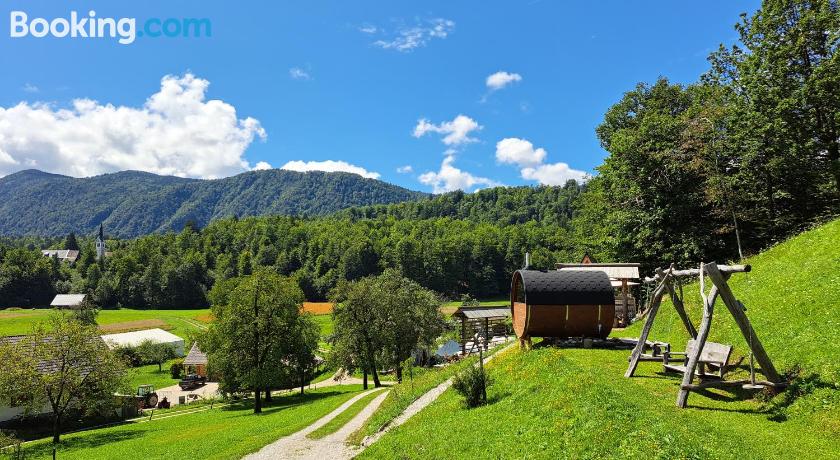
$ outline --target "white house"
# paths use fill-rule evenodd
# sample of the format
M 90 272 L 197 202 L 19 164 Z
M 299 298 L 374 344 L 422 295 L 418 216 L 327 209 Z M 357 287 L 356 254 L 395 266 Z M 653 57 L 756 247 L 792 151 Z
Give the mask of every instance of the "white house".
M 135 347 L 146 341 L 150 341 L 154 343 L 162 343 L 171 345 L 175 350 L 177 357 L 184 357 L 184 339 L 178 336 L 158 328 L 121 333 L 102 335 L 101 337 L 106 344 L 112 349 L 119 347 Z

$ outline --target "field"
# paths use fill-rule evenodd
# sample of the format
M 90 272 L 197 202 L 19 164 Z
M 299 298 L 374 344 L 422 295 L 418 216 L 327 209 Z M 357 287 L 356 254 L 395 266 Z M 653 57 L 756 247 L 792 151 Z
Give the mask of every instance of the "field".
M 164 363 L 160 372 L 157 364 L 140 366 L 135 368 L 129 369 L 126 381 L 126 387 L 133 395 L 139 385 L 149 384 L 154 385 L 155 389 L 159 389 L 174 385 L 178 383 L 180 379 L 171 379 L 170 366 L 174 360 Z
M 141 458 L 145 459 L 186 458 L 218 459 L 239 458 L 281 437 L 295 432 L 307 426 L 351 398 L 361 390 L 360 385 L 348 385 L 308 391 L 303 397 L 295 392 L 275 397 L 274 402 L 264 408 L 261 415 L 252 414 L 253 403 L 248 401 L 197 413 L 180 415 L 139 423 L 128 424 L 66 435 L 62 437 L 58 458 L 82 458 L 91 460 L 119 458 Z M 28 444 L 24 449 L 28 459 L 48 458 L 51 454 L 51 443 L 44 440 Z
M 143 329 L 153 327 L 158 327 L 184 338 L 188 343 L 192 343 L 191 336 L 207 327 L 207 322 L 210 318 L 208 309 L 184 310 L 152 310 L 118 309 L 116 310 L 101 310 L 97 318 L 98 323 L 103 333 L 112 333 Z M 8 309 L 0 311 L 0 336 L 28 334 L 36 323 L 47 320 L 53 309 Z
M 679 383 L 677 375 L 661 373 L 661 363 L 640 363 L 636 378 L 624 379 L 629 351 L 567 349 L 537 346 L 531 351 L 510 350 L 487 367 L 494 382 L 489 391 L 490 405 L 468 410 L 452 390 L 405 424 L 386 435 L 362 454 L 362 458 L 707 458 L 733 459 L 748 458 L 837 458 L 840 446 L 840 321 L 836 314 L 836 296 L 840 289 L 840 219 L 799 236 L 749 260 L 754 272 L 744 275 L 734 275 L 730 283 L 736 295 L 744 302 L 757 333 L 780 372 L 802 367 L 790 390 L 774 397 L 749 394 L 739 388 L 733 391 L 711 390 L 690 395 L 687 410 L 674 406 Z M 669 303 L 664 303 L 650 338 L 669 341 L 679 350 L 688 338 Z M 710 340 L 735 345 L 735 358 L 747 354 L 747 348 L 726 309 L 718 307 Z M 690 314 L 697 324 L 700 314 L 696 284 L 684 287 Z M 616 335 L 637 336 L 642 326 L 638 323 Z M 732 378 L 745 377 L 748 368 L 743 363 Z M 458 442 L 457 455 L 453 456 L 452 443 Z

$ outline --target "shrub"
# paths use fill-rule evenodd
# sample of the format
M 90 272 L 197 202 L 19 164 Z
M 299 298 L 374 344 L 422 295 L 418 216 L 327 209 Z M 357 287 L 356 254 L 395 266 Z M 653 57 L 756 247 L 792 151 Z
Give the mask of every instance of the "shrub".
M 172 379 L 178 379 L 182 378 L 183 373 L 185 369 L 185 367 L 183 363 L 183 359 L 178 359 L 173 362 L 170 367 L 170 371 Z
M 128 366 L 132 367 L 136 367 L 141 365 L 143 361 L 138 352 L 136 348 L 128 346 L 119 346 L 113 350 L 116 355 Z
M 478 366 L 469 366 L 454 376 L 453 383 L 453 388 L 464 397 L 467 407 L 472 408 L 486 404 L 486 389 L 492 382 L 488 375 Z

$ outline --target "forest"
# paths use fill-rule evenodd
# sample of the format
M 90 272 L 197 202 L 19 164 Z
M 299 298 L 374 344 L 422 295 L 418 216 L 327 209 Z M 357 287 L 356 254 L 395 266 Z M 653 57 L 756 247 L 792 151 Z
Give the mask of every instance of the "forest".
M 605 114 L 595 133 L 608 155 L 595 176 L 584 184 L 569 183 L 561 187 L 494 188 L 470 194 L 455 192 L 401 203 L 355 207 L 322 217 L 272 216 L 212 219 L 207 225 L 184 222 L 183 230 L 108 241 L 112 257 L 96 262 L 90 240 L 80 239 L 81 257 L 72 267 L 40 256 L 39 247 L 65 248 L 65 240 L 30 238 L 4 240 L 0 252 L 0 302 L 5 306 L 44 305 L 55 292 L 90 292 L 103 307 L 196 308 L 208 305 L 207 293 L 218 281 L 249 274 L 262 266 L 296 279 L 308 300 L 325 300 L 340 280 L 354 280 L 392 268 L 425 287 L 452 298 L 465 294 L 481 298 L 507 294 L 510 273 L 522 265 L 524 253 L 530 250 L 534 267 L 549 268 L 558 261 L 577 262 L 587 251 L 600 261 L 641 262 L 645 272 L 668 263 L 694 264 L 700 261 L 730 261 L 772 245 L 792 234 L 838 214 L 840 203 L 840 14 L 837 1 L 814 2 L 766 2 L 759 11 L 735 24 L 741 44 L 721 47 L 709 56 L 709 69 L 689 85 L 676 84 L 663 77 L 628 90 Z

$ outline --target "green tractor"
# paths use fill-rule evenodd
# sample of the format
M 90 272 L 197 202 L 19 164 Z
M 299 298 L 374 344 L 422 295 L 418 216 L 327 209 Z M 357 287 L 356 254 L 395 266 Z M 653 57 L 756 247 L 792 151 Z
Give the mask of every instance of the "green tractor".
M 137 390 L 136 397 L 139 409 L 154 408 L 158 405 L 158 396 L 153 385 L 140 385 Z

